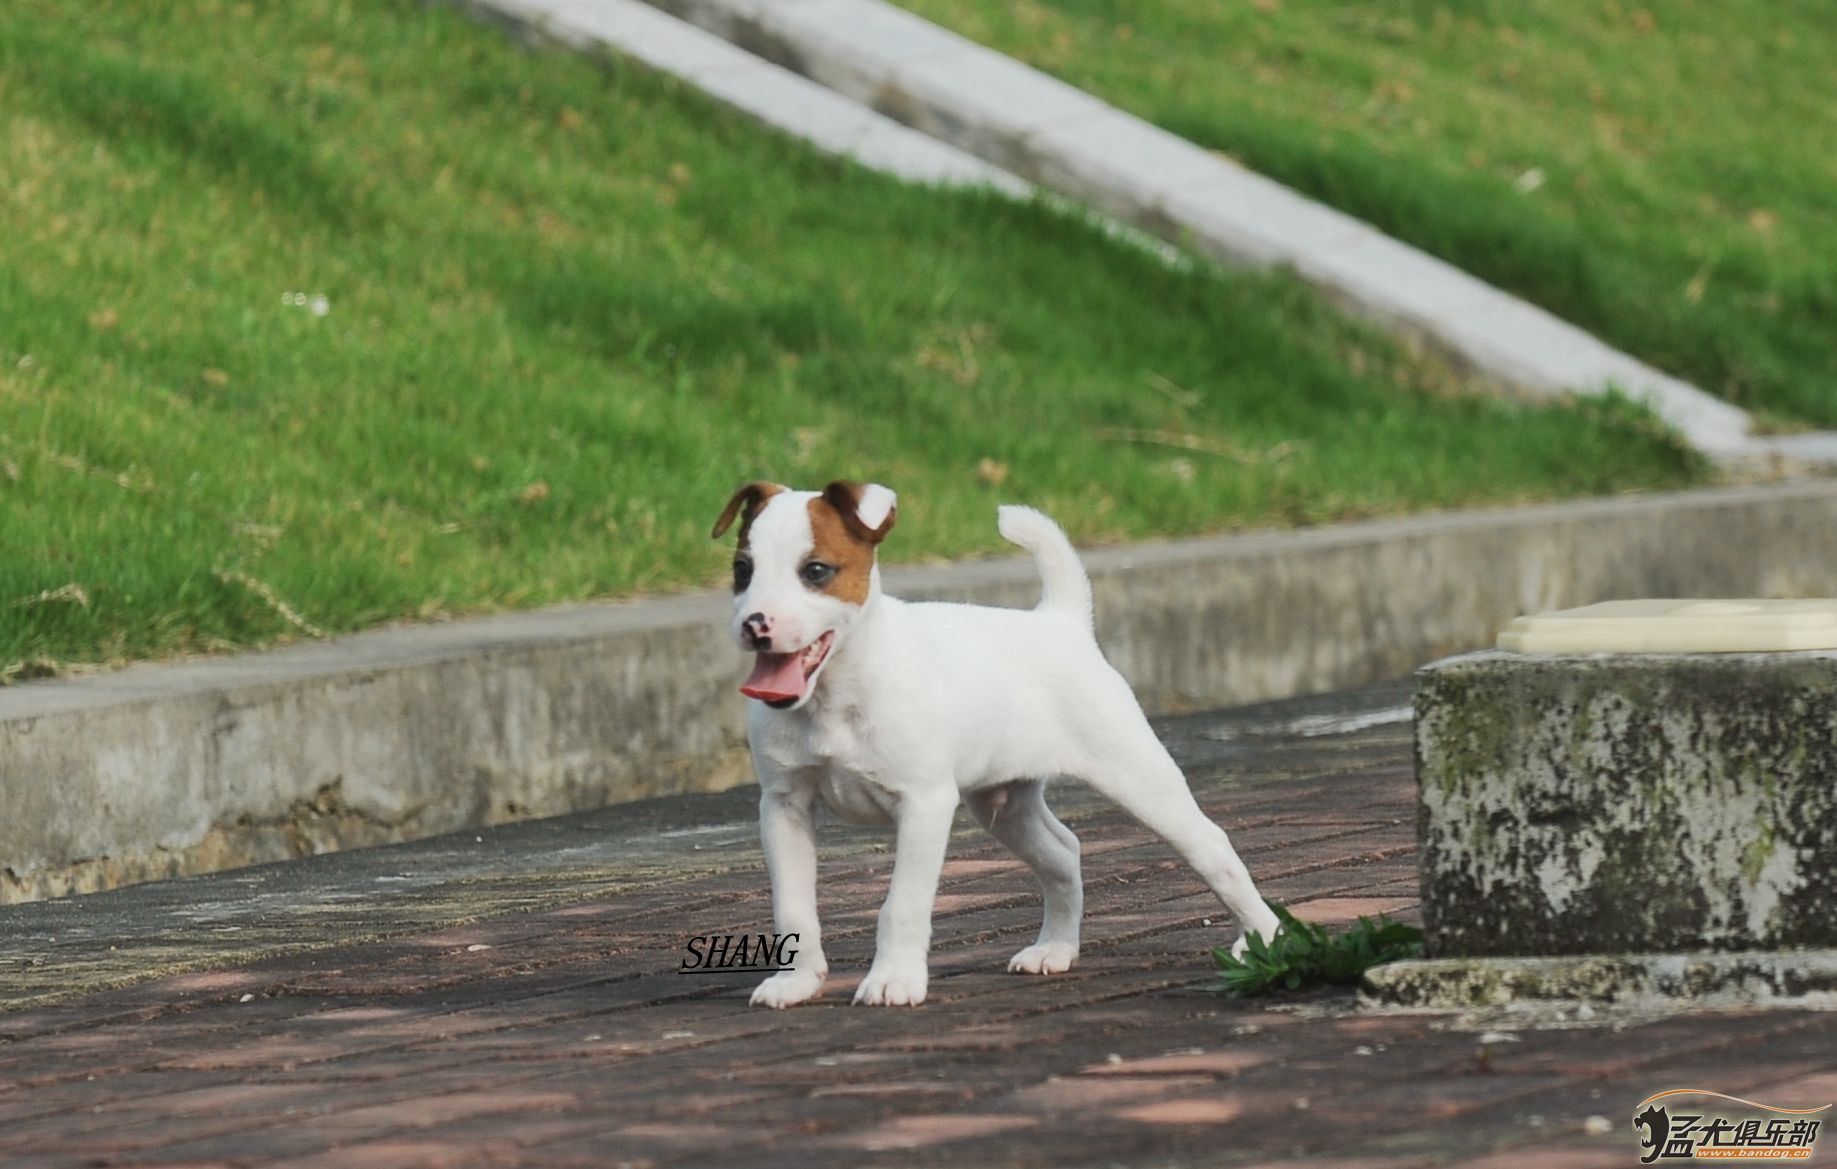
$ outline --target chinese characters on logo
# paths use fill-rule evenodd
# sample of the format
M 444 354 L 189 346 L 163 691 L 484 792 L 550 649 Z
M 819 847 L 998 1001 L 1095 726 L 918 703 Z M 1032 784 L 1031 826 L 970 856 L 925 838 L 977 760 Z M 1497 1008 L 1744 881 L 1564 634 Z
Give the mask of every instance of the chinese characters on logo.
M 1806 1109 L 1775 1108 L 1711 1092 L 1677 1088 L 1644 1100 L 1633 1121 L 1642 1154 L 1639 1163 L 1648 1165 L 1664 1160 L 1704 1159 L 1753 1160 L 1809 1160 L 1823 1122 L 1810 1115 L 1825 1111 L 1830 1105 Z M 1659 1099 L 1681 1095 L 1715 1096 L 1750 1108 L 1784 1115 L 1733 1118 L 1702 1111 L 1674 1110 L 1656 1103 Z

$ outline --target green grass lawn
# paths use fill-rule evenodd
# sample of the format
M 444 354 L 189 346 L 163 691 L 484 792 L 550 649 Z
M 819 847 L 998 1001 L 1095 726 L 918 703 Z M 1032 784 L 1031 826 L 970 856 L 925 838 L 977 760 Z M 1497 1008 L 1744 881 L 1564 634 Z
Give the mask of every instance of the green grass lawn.
M 1837 426 L 1837 13 L 1826 0 L 1477 0 L 1344 3 L 1340 0 L 898 0 L 918 13 L 1061 77 L 1174 132 L 1238 160 L 1515 292 L 1779 426 Z
M 734 485 L 757 476 L 815 485 L 835 476 L 875 477 L 902 491 L 901 523 L 887 553 L 903 560 L 993 551 L 998 500 L 1042 505 L 1085 542 L 1312 522 L 1433 507 L 1678 485 L 1701 479 L 1703 466 L 1639 413 L 1610 403 L 1538 409 L 1483 399 L 1283 280 L 1174 268 L 1046 207 L 906 187 L 816 155 L 653 76 L 525 50 L 453 13 L 385 0 L 96 4 L 88 0 L 8 0 L 0 25 L 0 673 L 252 645 L 386 622 L 713 584 L 729 555 L 706 531 Z

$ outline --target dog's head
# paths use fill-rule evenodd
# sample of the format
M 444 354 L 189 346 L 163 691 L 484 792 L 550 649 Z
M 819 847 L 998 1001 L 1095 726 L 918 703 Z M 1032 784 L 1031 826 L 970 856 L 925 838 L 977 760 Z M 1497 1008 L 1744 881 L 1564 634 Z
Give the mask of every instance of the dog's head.
M 875 550 L 894 525 L 896 494 L 883 486 L 836 481 L 819 492 L 795 491 L 775 483 L 752 482 L 733 494 L 714 526 L 712 535 L 719 539 L 739 519 L 739 536 L 734 562 L 735 605 L 732 629 L 739 646 L 757 654 L 753 672 L 742 685 L 741 692 L 779 709 L 792 709 L 808 701 L 831 654 L 851 630 L 879 589 Z

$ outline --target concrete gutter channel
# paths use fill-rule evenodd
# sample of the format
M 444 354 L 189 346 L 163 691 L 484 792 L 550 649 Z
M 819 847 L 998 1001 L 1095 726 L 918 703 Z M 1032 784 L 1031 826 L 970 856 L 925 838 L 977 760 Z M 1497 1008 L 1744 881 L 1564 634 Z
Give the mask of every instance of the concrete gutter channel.
M 0 690 L 0 901 L 21 901 L 570 812 L 661 794 L 718 790 L 745 782 L 739 652 L 725 641 L 725 599 L 708 594 L 664 600 L 570 607 L 464 623 L 383 630 L 272 652 L 28 684 Z M 1333 690 L 1403 674 L 1436 657 L 1489 643 L 1500 624 L 1519 613 L 1622 596 L 1807 596 L 1836 592 L 1837 482 L 1807 482 L 1398 519 L 1302 531 L 1201 539 L 1089 553 L 1104 648 L 1154 712 L 1173 712 Z M 1033 565 L 1023 557 L 887 572 L 887 588 L 896 595 L 1027 606 L 1038 596 Z

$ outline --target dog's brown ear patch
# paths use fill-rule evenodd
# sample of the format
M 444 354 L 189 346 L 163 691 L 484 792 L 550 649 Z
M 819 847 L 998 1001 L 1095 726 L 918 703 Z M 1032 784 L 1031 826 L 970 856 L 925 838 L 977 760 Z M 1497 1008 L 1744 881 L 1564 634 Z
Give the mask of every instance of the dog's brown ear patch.
M 821 496 L 836 512 L 855 537 L 871 545 L 879 544 L 893 528 L 897 511 L 894 493 L 878 484 L 863 485 L 841 480 L 830 482 Z M 871 516 L 864 519 L 863 511 L 871 511 Z
M 761 509 L 775 495 L 788 489 L 780 484 L 760 481 L 747 484 L 736 491 L 727 503 L 713 527 L 710 537 L 717 539 L 724 535 L 737 516 L 740 520 L 739 547 L 747 547 L 748 530 Z
M 853 484 L 833 483 L 807 505 L 813 541 L 810 560 L 831 565 L 836 571 L 821 588 L 828 595 L 857 606 L 865 604 L 870 591 L 877 544 L 893 524 L 890 512 L 878 529 L 870 529 L 859 519 Z

